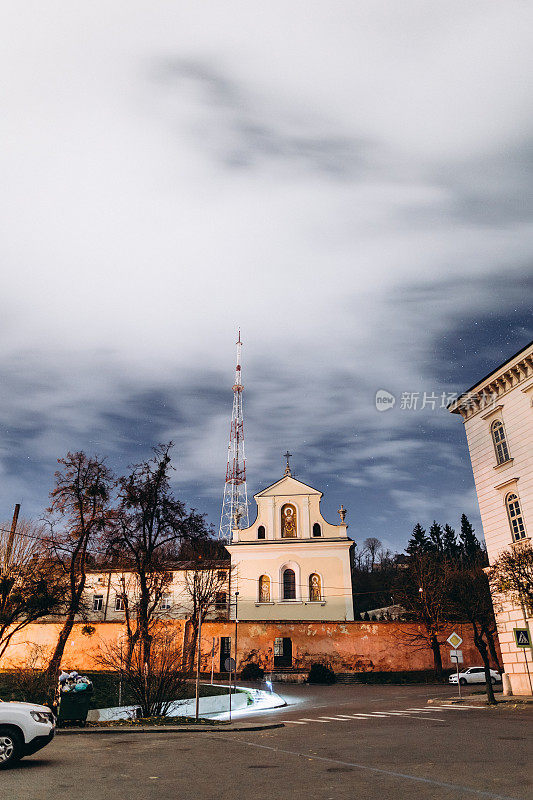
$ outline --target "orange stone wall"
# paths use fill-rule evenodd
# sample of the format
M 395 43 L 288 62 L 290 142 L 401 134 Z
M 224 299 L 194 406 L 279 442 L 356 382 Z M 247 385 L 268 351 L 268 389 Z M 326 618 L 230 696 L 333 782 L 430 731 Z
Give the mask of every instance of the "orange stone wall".
M 413 646 L 410 635 L 417 631 L 417 625 L 394 622 L 375 622 L 301 623 L 243 622 L 238 624 L 238 670 L 251 661 L 257 663 L 267 670 L 274 670 L 273 648 L 275 637 L 290 637 L 292 642 L 293 668 L 307 670 L 314 661 L 327 663 L 337 672 L 389 671 L 422 670 L 433 668 L 433 655 L 427 647 Z M 235 624 L 231 623 L 214 623 L 206 623 L 202 628 L 202 668 L 209 671 L 211 662 L 210 651 L 215 637 L 215 672 L 219 663 L 219 636 L 231 636 L 233 653 Z M 473 642 L 473 638 L 467 625 L 455 625 L 453 629 L 457 630 L 465 641 L 461 645 L 465 665 L 481 664 L 481 658 Z M 444 669 L 452 667 L 449 655 L 449 647 L 446 643 L 441 649 Z M 452 631 L 452 627 L 442 637 L 443 642 Z
M 239 622 L 238 627 L 238 670 L 250 662 L 255 662 L 272 671 L 274 641 L 275 637 L 290 637 L 292 641 L 293 665 L 295 669 L 307 670 L 314 661 L 328 663 L 336 672 L 397 671 L 433 669 L 432 652 L 426 647 L 414 647 L 409 641 L 409 635 L 417 631 L 417 624 L 394 622 L 342 622 L 334 623 L 312 622 Z M 96 623 L 92 635 L 85 635 L 82 624 L 76 624 L 64 652 L 63 667 L 84 670 L 98 669 L 95 659 L 99 649 L 107 642 L 116 642 L 125 629 L 121 623 Z M 60 625 L 47 623 L 35 623 L 17 635 L 0 663 L 0 669 L 26 665 L 31 652 L 38 644 L 44 657 L 48 658 L 56 641 Z M 214 670 L 218 673 L 220 662 L 220 636 L 232 637 L 232 657 L 234 653 L 235 624 L 231 622 L 206 622 L 202 627 L 202 671 L 211 671 L 211 647 L 215 639 Z M 461 646 L 465 666 L 481 665 L 481 658 L 473 643 L 469 625 L 456 624 L 452 627 L 465 639 Z M 182 645 L 191 639 L 192 631 L 190 624 L 183 620 L 173 620 L 177 638 Z M 444 668 L 451 668 L 448 645 L 444 644 L 441 649 Z M 439 637 L 444 642 L 451 631 L 451 627 Z

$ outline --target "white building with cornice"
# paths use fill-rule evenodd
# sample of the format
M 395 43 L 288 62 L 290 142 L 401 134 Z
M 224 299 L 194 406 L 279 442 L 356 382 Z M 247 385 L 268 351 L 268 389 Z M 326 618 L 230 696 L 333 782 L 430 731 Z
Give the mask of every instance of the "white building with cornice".
M 321 492 L 293 478 L 288 467 L 283 478 L 254 496 L 257 504 L 257 516 L 252 526 L 242 529 L 234 528 L 231 541 L 226 547 L 231 556 L 232 572 L 232 595 L 238 591 L 238 620 L 291 621 L 350 621 L 354 620 L 352 590 L 350 552 L 353 542 L 348 536 L 344 519 L 346 511 L 342 507 L 339 511 L 341 522 L 335 526 L 325 520 L 320 510 Z
M 530 545 L 533 528 L 533 342 L 521 350 L 460 396 L 449 408 L 450 412 L 462 415 L 469 449 L 486 545 L 490 564 L 505 550 Z M 503 598 L 493 598 L 503 662 L 505 671 L 504 688 L 515 694 L 532 694 L 533 666 L 533 649 L 517 646 L 515 630 L 529 628 L 533 632 L 532 610 L 527 608 L 524 603 L 513 603 Z

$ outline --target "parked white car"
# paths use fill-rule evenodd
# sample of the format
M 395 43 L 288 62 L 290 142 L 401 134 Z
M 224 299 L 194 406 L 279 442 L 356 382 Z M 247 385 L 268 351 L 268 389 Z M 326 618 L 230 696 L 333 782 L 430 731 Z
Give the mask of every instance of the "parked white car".
M 53 738 L 55 731 L 55 718 L 49 707 L 29 703 L 19 702 L 0 702 L 0 769 L 4 768 L 25 756 L 33 754 L 48 744 Z
M 458 673 L 458 678 L 456 672 L 449 676 L 449 684 L 457 684 L 458 680 L 461 685 L 464 685 L 478 683 L 485 683 L 485 672 L 484 667 L 472 667 Z M 501 675 L 495 670 L 491 669 L 490 672 L 492 685 L 502 681 Z

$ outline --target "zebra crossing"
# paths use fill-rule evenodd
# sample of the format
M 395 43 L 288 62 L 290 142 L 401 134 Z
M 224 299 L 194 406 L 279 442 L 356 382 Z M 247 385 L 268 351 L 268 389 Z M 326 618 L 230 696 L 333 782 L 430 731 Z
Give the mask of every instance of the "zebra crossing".
M 446 712 L 451 711 L 467 712 L 478 707 L 463 705 L 459 706 L 451 704 L 432 707 L 414 707 L 406 709 L 395 709 L 371 712 L 355 712 L 351 714 L 339 714 L 332 716 L 319 716 L 311 718 L 300 718 L 296 720 L 284 720 L 285 725 L 306 725 L 314 723 L 327 724 L 334 722 L 368 721 L 381 719 L 402 717 L 406 719 L 416 720 L 420 721 L 425 719 L 444 723 L 448 721 Z

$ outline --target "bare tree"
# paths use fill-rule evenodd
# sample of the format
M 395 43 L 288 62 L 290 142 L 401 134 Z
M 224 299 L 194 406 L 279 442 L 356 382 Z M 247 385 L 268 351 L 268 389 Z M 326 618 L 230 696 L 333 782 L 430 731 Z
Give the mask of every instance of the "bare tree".
M 185 505 L 174 497 L 171 491 L 169 473 L 172 468 L 170 454 L 172 443 L 157 446 L 151 459 L 134 466 L 130 474 L 119 479 L 119 504 L 112 529 L 108 532 L 107 543 L 109 555 L 125 572 L 134 575 L 135 591 L 134 599 L 124 595 L 129 654 L 131 658 L 139 656 L 150 670 L 152 630 L 159 620 L 161 599 L 172 579 L 171 563 L 175 555 L 177 545 L 184 540 L 207 535 L 204 516 L 193 510 L 187 511 Z
M 397 600 L 406 610 L 408 617 L 419 623 L 418 631 L 412 633 L 406 632 L 402 635 L 414 649 L 430 648 L 433 654 L 435 675 L 438 680 L 442 680 L 443 672 L 441 650 L 441 636 L 450 620 L 445 600 L 446 592 L 445 580 L 443 575 L 442 564 L 430 554 L 421 551 L 410 556 L 407 568 L 400 573 L 400 581 L 396 591 Z
M 228 612 L 230 576 L 231 570 L 230 562 L 222 562 L 218 560 L 204 560 L 201 556 L 189 562 L 184 574 L 185 584 L 185 594 L 191 608 L 190 620 L 192 631 L 187 651 L 186 658 L 189 669 L 193 666 L 196 652 L 199 624 L 214 610 L 222 610 L 227 617 Z
M 142 639 L 136 640 L 129 659 L 125 660 L 120 642 L 110 643 L 102 646 L 96 660 L 98 664 L 106 669 L 121 673 L 124 682 L 134 700 L 140 706 L 142 718 L 166 716 L 173 701 L 179 699 L 182 694 L 185 681 L 182 669 L 183 654 L 181 648 L 175 643 L 175 633 L 172 627 L 162 622 L 151 625 L 150 656 L 147 661 Z
M 48 690 L 48 684 L 45 667 L 50 658 L 52 647 L 31 643 L 23 659 L 17 658 L 14 663 L 6 663 L 5 668 L 9 673 L 9 680 L 11 687 L 10 695 L 3 694 L 4 700 L 11 700 L 43 704 L 49 701 Z
M 364 547 L 369 555 L 370 561 L 370 570 L 373 571 L 379 553 L 382 549 L 382 542 L 378 539 L 374 537 L 370 537 L 364 540 Z
M 65 593 L 65 585 L 57 568 L 50 560 L 44 541 L 44 528 L 20 519 L 15 536 L 11 537 L 7 525 L 2 525 L 0 529 L 0 660 L 15 636 L 30 624 L 51 615 L 57 614 L 62 610 Z
M 496 627 L 488 580 L 480 565 L 467 569 L 456 566 L 448 566 L 445 577 L 446 583 L 446 597 L 449 607 L 449 613 L 453 616 L 468 620 L 472 627 L 474 642 L 484 664 L 487 699 L 489 704 L 496 704 L 490 671 L 489 651 L 495 658 L 495 666 L 501 671 L 494 644 L 494 636 L 496 632 Z
M 50 547 L 58 564 L 68 581 L 68 594 L 65 605 L 65 619 L 53 655 L 46 670 L 51 681 L 58 672 L 65 647 L 77 616 L 84 610 L 83 601 L 86 578 L 87 561 L 92 547 L 96 545 L 113 516 L 111 505 L 111 492 L 113 485 L 113 476 L 100 457 L 87 457 L 84 452 L 69 453 L 57 462 L 63 467 L 55 473 L 56 485 L 51 494 L 51 505 L 49 509 Z

